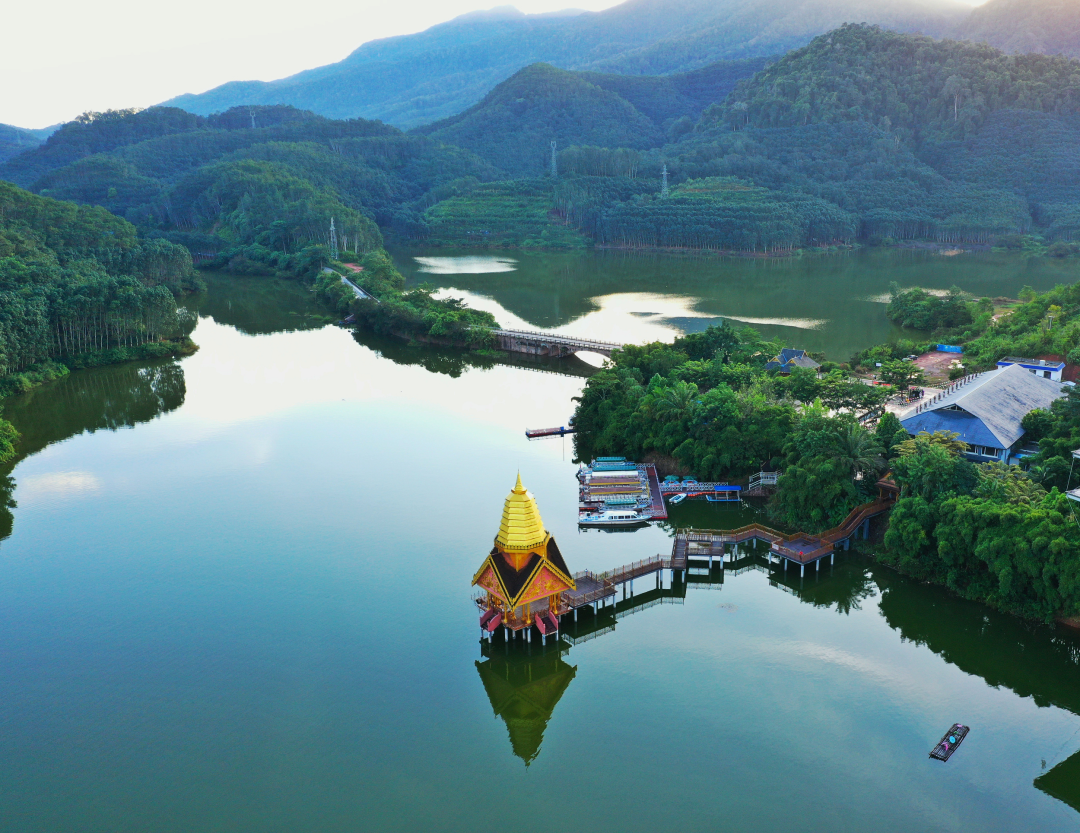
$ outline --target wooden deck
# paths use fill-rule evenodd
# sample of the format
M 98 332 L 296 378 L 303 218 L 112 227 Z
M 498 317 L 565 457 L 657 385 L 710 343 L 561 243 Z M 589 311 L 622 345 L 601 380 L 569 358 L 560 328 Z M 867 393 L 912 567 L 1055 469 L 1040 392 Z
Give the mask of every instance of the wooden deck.
M 834 553 L 837 544 L 853 537 L 868 520 L 891 509 L 894 501 L 887 499 L 879 499 L 855 508 L 840 525 L 819 535 L 813 535 L 800 532 L 788 535 L 758 524 L 754 524 L 730 531 L 703 530 L 682 530 L 677 533 L 672 552 L 674 556 L 680 553 L 683 557 L 704 559 L 722 556 L 727 545 L 737 545 L 754 541 L 765 541 L 770 547 L 771 553 L 801 565 L 810 564 Z

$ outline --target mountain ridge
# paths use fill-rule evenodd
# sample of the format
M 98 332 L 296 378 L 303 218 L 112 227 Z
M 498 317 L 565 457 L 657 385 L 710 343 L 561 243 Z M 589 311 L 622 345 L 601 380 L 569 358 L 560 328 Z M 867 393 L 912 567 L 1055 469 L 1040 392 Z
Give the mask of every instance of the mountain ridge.
M 186 94 L 162 103 L 203 115 L 246 104 L 288 104 L 329 117 L 379 119 L 407 129 L 461 113 L 523 67 L 543 61 L 565 69 L 641 74 L 662 74 L 692 70 L 721 60 L 765 57 L 786 52 L 847 21 L 858 20 L 941 37 L 956 30 L 970 8 L 955 0 L 931 4 L 928 0 L 705 0 L 630 0 L 604 12 L 587 12 L 569 17 L 497 14 L 490 18 L 460 17 L 419 33 L 364 43 L 341 61 L 274 81 L 234 81 L 199 94 Z

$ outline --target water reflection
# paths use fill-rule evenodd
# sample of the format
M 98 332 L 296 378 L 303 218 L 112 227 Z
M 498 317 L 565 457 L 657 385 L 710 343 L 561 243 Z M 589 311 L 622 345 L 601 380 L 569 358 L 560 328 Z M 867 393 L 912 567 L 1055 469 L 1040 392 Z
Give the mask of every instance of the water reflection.
M 516 252 L 513 271 L 496 274 L 459 267 L 431 270 L 428 261 L 465 262 L 476 252 L 406 249 L 394 252 L 395 262 L 412 285 L 429 282 L 460 296 L 464 291 L 471 304 L 493 312 L 503 325 L 558 330 L 627 343 L 655 339 L 670 340 L 678 333 L 699 331 L 723 317 L 752 324 L 768 336 L 845 361 L 853 352 L 902 335 L 886 318 L 882 300 L 892 283 L 942 292 L 955 285 L 977 295 L 1015 297 L 1026 284 L 1040 291 L 1080 279 L 1080 269 L 1075 263 L 990 252 L 944 258 L 934 253 L 906 250 L 863 250 L 847 254 L 774 259 L 756 259 L 597 250 L 580 252 Z M 478 261 L 498 260 L 484 255 Z
M 1053 767 L 1050 771 L 1036 779 L 1034 783 L 1036 787 L 1052 797 L 1070 806 L 1080 813 L 1080 751 L 1061 763 Z
M 186 393 L 184 372 L 180 364 L 171 359 L 142 365 L 128 364 L 75 371 L 60 381 L 39 387 L 4 401 L 4 415 L 20 433 L 19 456 L 6 466 L 0 478 L 0 540 L 12 533 L 15 481 L 9 474 L 19 462 L 52 444 L 79 434 L 101 430 L 114 431 L 150 421 L 183 405 Z M 34 491 L 69 492 L 86 491 L 94 486 L 79 471 L 54 474 L 51 480 L 28 480 L 23 487 Z
M 507 729 L 513 753 L 528 766 L 539 754 L 546 728 L 556 706 L 574 678 L 577 669 L 563 659 L 570 647 L 562 642 L 546 645 L 521 645 L 504 641 L 493 643 L 485 640 L 480 643 L 483 660 L 474 662 L 495 715 L 503 720 Z
M 422 273 L 440 275 L 479 274 L 486 274 L 512 272 L 516 269 L 517 262 L 514 258 L 489 256 L 469 255 L 452 257 L 419 256 L 414 258 L 419 267 L 418 271 Z
M 310 286 L 301 281 L 261 277 L 246 277 L 205 271 L 203 275 L 208 287 L 207 291 L 187 300 L 187 305 L 201 316 L 209 316 L 219 323 L 230 326 L 247 335 L 254 335 L 317 329 L 335 320 L 316 300 Z
M 479 353 L 461 349 L 436 347 L 431 345 L 409 344 L 401 339 L 357 330 L 352 333 L 355 341 L 398 365 L 412 365 L 422 367 L 429 372 L 457 378 L 470 369 L 490 369 L 496 366 L 503 366 L 573 377 L 586 378 L 596 371 L 597 367 L 575 356 L 556 358 L 492 352 Z
M 840 556 L 838 562 L 800 578 L 796 572 L 770 567 L 763 552 L 746 551 L 737 559 L 710 567 L 704 562 L 693 562 L 684 575 L 677 571 L 671 579 L 637 579 L 635 588 L 619 590 L 615 598 L 564 616 L 558 642 L 546 644 L 505 641 L 500 630 L 491 641 L 480 641 L 484 661 L 476 663 L 495 713 L 506 721 L 514 753 L 530 764 L 539 753 L 545 727 L 577 668 L 562 661 L 570 647 L 610 634 L 625 617 L 662 604 L 684 604 L 688 591 L 723 590 L 727 582 L 749 573 L 766 573 L 773 587 L 817 608 L 833 608 L 844 616 L 861 609 L 864 602 L 873 598 L 889 626 L 899 631 L 903 640 L 925 646 L 948 662 L 998 688 L 1007 688 L 1021 697 L 1031 697 L 1038 707 L 1056 707 L 1080 715 L 1080 635 L 1066 629 L 1033 625 L 956 598 L 937 588 L 924 586 L 856 554 Z M 1080 752 L 1073 749 L 1079 738 L 1063 738 L 1062 759 L 1043 762 L 1047 771 L 1033 782 L 1038 789 L 1080 812 Z
M 940 588 L 918 587 L 915 583 L 884 568 L 873 568 L 873 577 L 882 594 L 879 609 L 889 625 L 900 633 L 904 639 L 926 647 L 963 671 L 982 678 L 990 686 L 1009 689 L 1021 697 L 1031 697 L 1040 708 L 1055 707 L 1080 715 L 1080 634 L 1064 627 L 1039 626 L 989 610 L 983 605 L 954 597 Z M 1063 762 L 1049 761 L 1050 770 L 1034 781 L 1039 789 L 1080 811 L 1080 755 L 1079 751 Z M 1080 738 L 1063 738 L 1062 754 L 1067 754 Z

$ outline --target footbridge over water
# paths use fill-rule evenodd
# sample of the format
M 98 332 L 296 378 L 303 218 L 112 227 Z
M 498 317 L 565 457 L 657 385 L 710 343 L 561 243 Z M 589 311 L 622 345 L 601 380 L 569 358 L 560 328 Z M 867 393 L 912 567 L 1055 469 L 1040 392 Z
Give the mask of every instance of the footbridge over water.
M 564 357 L 581 352 L 590 352 L 599 354 L 609 358 L 615 350 L 620 349 L 625 345 L 538 331 L 522 331 L 499 329 L 493 329 L 497 348 L 509 352 L 522 353 L 537 356 Z

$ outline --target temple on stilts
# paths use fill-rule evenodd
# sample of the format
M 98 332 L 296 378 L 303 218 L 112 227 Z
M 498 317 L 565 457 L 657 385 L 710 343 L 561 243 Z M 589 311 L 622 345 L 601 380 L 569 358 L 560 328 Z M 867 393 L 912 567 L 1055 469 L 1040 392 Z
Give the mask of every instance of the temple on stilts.
M 571 609 L 562 599 L 562 592 L 576 589 L 576 585 L 552 535 L 546 531 L 533 495 L 524 488 L 519 474 L 514 488 L 505 500 L 500 528 L 492 549 L 471 582 L 485 591 L 479 602 L 483 610 L 480 619 L 481 627 L 490 634 L 500 627 L 506 628 L 507 637 L 522 633 L 530 642 L 534 626 L 543 637 L 559 631 L 559 617 Z

